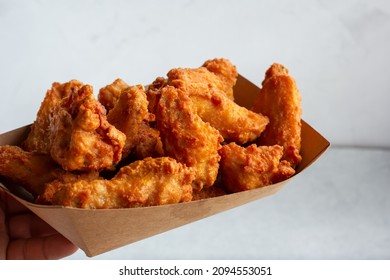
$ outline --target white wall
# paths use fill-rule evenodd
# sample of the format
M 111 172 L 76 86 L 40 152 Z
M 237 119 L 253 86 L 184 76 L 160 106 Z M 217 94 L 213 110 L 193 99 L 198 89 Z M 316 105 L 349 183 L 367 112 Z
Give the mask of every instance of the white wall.
M 273 62 L 280 62 L 289 68 L 291 73 L 296 79 L 303 98 L 303 118 L 316 128 L 335 145 L 353 145 L 390 147 L 390 114 L 388 109 L 390 101 L 390 79 L 387 70 L 390 60 L 390 2 L 385 0 L 302 1 L 266 1 L 250 0 L 152 1 L 148 0 L 136 1 L 12 1 L 0 0 L 0 133 L 32 122 L 46 91 L 53 81 L 64 82 L 74 78 L 93 85 L 96 91 L 119 76 L 130 83 L 150 83 L 157 75 L 164 75 L 172 67 L 196 67 L 209 58 L 226 57 L 236 64 L 240 73 L 260 86 L 266 68 Z

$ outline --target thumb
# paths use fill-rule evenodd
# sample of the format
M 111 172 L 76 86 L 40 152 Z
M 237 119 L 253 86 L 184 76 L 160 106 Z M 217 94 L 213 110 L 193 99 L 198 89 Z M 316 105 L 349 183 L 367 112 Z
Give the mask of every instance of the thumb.
M 59 234 L 55 234 L 49 236 L 32 238 L 22 239 L 15 240 L 10 243 L 7 249 L 7 259 L 20 260 L 51 260 L 60 259 L 67 256 L 72 254 L 77 251 L 77 247 L 66 238 Z

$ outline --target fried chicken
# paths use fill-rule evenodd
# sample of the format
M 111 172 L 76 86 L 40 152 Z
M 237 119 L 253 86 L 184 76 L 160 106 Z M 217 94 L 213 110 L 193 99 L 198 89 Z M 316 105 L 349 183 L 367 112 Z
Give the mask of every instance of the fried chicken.
M 53 117 L 57 114 L 60 107 L 61 100 L 66 97 L 79 90 L 83 85 L 82 83 L 76 80 L 72 80 L 66 83 L 62 83 L 54 82 L 50 90 L 48 90 L 37 114 L 36 120 L 34 122 L 31 127 L 31 130 L 27 138 L 22 145 L 23 148 L 28 151 L 49 154 L 50 150 L 50 134 L 51 124 L 53 120 Z
M 117 78 L 112 84 L 110 84 L 99 90 L 98 99 L 101 104 L 106 108 L 107 112 L 109 112 L 115 105 L 118 101 L 123 91 L 124 90 L 130 86 L 127 83 L 121 79 Z
M 54 83 L 47 92 L 28 136 L 21 148 L 14 146 L 0 146 L 0 176 L 32 193 L 36 203 L 91 209 L 155 206 L 216 197 L 229 193 L 255 189 L 280 182 L 294 175 L 294 169 L 301 160 L 300 150 L 301 144 L 301 97 L 294 80 L 283 65 L 274 64 L 267 71 L 259 95 L 250 110 L 235 103 L 233 91 L 238 75 L 236 68 L 228 59 L 207 59 L 200 68 L 176 68 L 169 71 L 166 78 L 159 77 L 145 89 L 142 85 L 130 86 L 120 78 L 99 90 L 98 100 L 93 96 L 93 87 L 74 80 L 64 83 Z
M 140 85 L 129 87 L 123 90 L 119 98 L 112 109 L 108 112 L 107 118 L 108 122 L 114 126 L 126 135 L 126 139 L 122 154 L 123 158 L 127 157 L 135 146 L 139 143 L 139 137 L 140 127 L 150 120 L 154 119 L 154 116 L 148 112 L 148 102 L 144 91 L 144 87 Z
M 21 149 L 20 147 L 7 145 L 3 146 L 0 146 L 0 175 L 5 177 L 15 184 L 22 186 L 34 196 L 42 193 L 44 185 L 45 184 L 53 180 L 66 173 L 61 167 L 56 164 L 49 155 L 42 154 L 35 152 L 28 152 Z
M 121 168 L 115 177 L 110 180 L 98 179 L 87 179 L 63 181 L 59 180 L 48 183 L 44 193 L 37 199 L 38 203 L 91 209 L 114 208 L 121 208 L 162 205 L 190 201 L 192 198 L 192 188 L 191 183 L 194 177 L 193 171 L 184 165 L 171 158 L 165 157 L 158 158 L 147 158 L 134 162 L 127 166 Z
M 138 141 L 134 148 L 134 152 L 135 156 L 139 159 L 143 159 L 147 157 L 160 157 L 164 155 L 164 151 L 162 141 L 160 136 L 160 132 L 156 129 L 149 126 L 149 124 L 144 122 L 139 128 L 137 137 Z
M 208 122 L 219 131 L 225 140 L 229 142 L 234 141 L 241 144 L 255 140 L 262 132 L 268 123 L 268 118 L 238 105 L 231 99 L 232 83 L 229 78 L 220 79 L 221 74 L 216 75 L 215 73 L 211 72 L 205 67 L 200 67 L 195 69 L 183 68 L 179 68 L 173 69 L 168 72 L 168 79 L 167 83 L 181 90 L 189 95 L 194 105 L 196 111 L 203 121 Z M 218 69 L 215 65 L 219 61 L 205 62 L 205 65 L 212 69 Z
M 124 144 L 126 136 L 106 121 L 106 111 L 102 105 L 94 98 L 92 86 L 84 85 L 75 79 L 65 83 L 53 83 L 52 88 L 48 90 L 39 110 L 36 119 L 26 140 L 23 142 L 22 147 L 28 151 L 48 154 L 67 171 L 78 170 L 84 171 L 108 169 L 119 162 Z
M 197 115 L 187 94 L 182 91 L 171 86 L 167 86 L 161 89 L 161 95 L 158 103 L 156 107 L 156 128 L 160 131 L 166 155 L 174 158 L 180 162 L 185 164 L 195 170 L 196 177 L 193 183 L 194 190 L 200 190 L 204 187 L 208 187 L 212 186 L 217 177 L 220 157 L 218 151 L 221 146 L 220 144 L 223 140 L 218 131 L 207 123 L 203 122 L 201 118 Z
M 100 170 L 111 168 L 120 161 L 126 136 L 107 121 L 105 108 L 96 100 L 93 94 L 93 88 L 89 85 L 85 85 L 77 91 L 73 92 L 62 100 L 58 113 L 54 116 L 51 124 L 49 137 L 51 141 L 50 146 L 50 154 L 54 160 L 60 164 L 63 169 L 70 171 L 77 170 L 81 171 Z
M 155 113 L 157 104 L 158 104 L 161 93 L 161 89 L 167 85 L 167 81 L 165 78 L 161 77 L 157 77 L 147 88 L 146 92 L 147 98 L 149 103 L 148 108 L 151 113 Z
M 252 110 L 265 115 L 269 117 L 270 123 L 260 137 L 258 141 L 258 145 L 280 145 L 284 147 L 284 153 L 282 158 L 291 163 L 291 166 L 295 168 L 302 158 L 300 154 L 301 142 L 301 117 L 302 111 L 300 106 L 301 96 L 294 79 L 289 75 L 288 71 L 283 65 L 277 64 L 273 64 L 267 71 L 259 94 L 255 101 Z
M 122 154 L 122 158 L 126 158 L 133 151 L 138 159 L 142 159 L 148 157 L 162 156 L 163 152 L 161 139 L 157 130 L 149 126 L 149 122 L 154 121 L 156 116 L 148 111 L 148 101 L 145 93 L 145 89 L 142 85 L 130 86 L 124 87 L 124 82 L 117 82 L 123 80 L 117 79 L 114 83 L 106 87 L 106 96 L 107 99 L 109 89 L 117 94 L 120 88 L 117 84 L 115 87 L 115 83 L 120 83 L 124 88 L 117 98 L 110 99 L 111 109 L 107 115 L 107 121 L 126 135 L 126 139 Z
M 225 93 L 227 97 L 228 97 L 232 100 L 234 100 L 233 88 L 236 83 L 238 75 L 237 71 L 236 66 L 232 64 L 229 60 L 222 58 L 215 58 L 217 59 L 206 60 L 202 66 L 206 68 L 209 71 L 213 73 L 220 79 L 221 83 L 217 83 L 221 91 Z
M 253 144 L 245 148 L 233 143 L 229 143 L 221 148 L 219 152 L 221 156 L 221 174 L 223 183 L 228 191 L 235 192 L 254 189 L 276 183 L 286 179 L 294 174 L 295 170 L 290 165 L 287 161 L 280 161 L 283 154 L 283 147 L 278 145 L 270 146 L 257 146 Z

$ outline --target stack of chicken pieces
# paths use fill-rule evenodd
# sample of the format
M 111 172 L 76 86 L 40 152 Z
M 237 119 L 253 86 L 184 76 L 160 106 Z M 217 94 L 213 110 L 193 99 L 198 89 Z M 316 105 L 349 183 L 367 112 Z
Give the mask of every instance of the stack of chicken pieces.
M 136 85 L 130 86 L 120 78 L 100 90 L 96 99 L 91 86 L 74 80 L 64 83 L 55 82 L 47 92 L 26 140 L 19 146 L 0 146 L 0 175 L 28 190 L 34 197 L 36 203 L 93 209 L 108 208 L 121 208 L 162 205 L 201 199 L 262 187 L 282 181 L 292 176 L 301 159 L 301 97 L 295 82 L 285 67 L 274 63 L 267 71 L 258 95 L 250 110 L 234 102 L 233 88 L 238 76 L 236 68 L 228 59 L 209 59 L 199 68 L 176 68 L 169 71 L 166 77 L 159 77 L 148 86 Z

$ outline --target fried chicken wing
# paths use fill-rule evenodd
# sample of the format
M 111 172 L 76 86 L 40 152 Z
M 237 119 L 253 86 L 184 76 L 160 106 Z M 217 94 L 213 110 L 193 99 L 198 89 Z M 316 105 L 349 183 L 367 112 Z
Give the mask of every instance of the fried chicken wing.
M 194 173 L 191 169 L 171 158 L 165 157 L 158 158 L 147 158 L 134 162 L 127 166 L 121 168 L 117 175 L 110 180 L 98 179 L 71 180 L 66 182 L 59 180 L 48 183 L 44 193 L 36 200 L 40 203 L 92 209 L 111 208 L 121 208 L 162 205 L 190 201 L 192 198 L 192 188 L 191 183 L 194 177 Z
M 167 81 L 165 78 L 161 77 L 157 77 L 147 88 L 146 92 L 147 98 L 149 102 L 148 108 L 151 113 L 155 113 L 157 104 L 158 104 L 161 93 L 161 89 L 167 85 Z
M 36 152 L 48 154 L 50 150 L 50 137 L 47 136 L 51 134 L 50 133 L 51 125 L 53 118 L 58 112 L 60 105 L 62 99 L 69 96 L 72 92 L 77 92 L 83 85 L 82 83 L 76 80 L 72 80 L 62 84 L 57 82 L 53 83 L 51 89 L 47 91 L 44 99 L 41 104 L 39 111 L 38 111 L 36 119 L 32 125 L 30 132 L 27 138 L 22 145 L 25 150 L 32 152 Z
M 148 102 L 144 91 L 144 87 L 140 85 L 128 87 L 127 89 L 123 90 L 118 100 L 108 114 L 107 117 L 108 122 L 114 126 L 126 135 L 126 139 L 122 154 L 124 158 L 128 156 L 132 150 L 139 142 L 139 134 L 141 126 L 146 125 L 144 124 L 155 117 L 148 112 Z
M 163 152 L 161 139 L 157 130 L 149 126 L 149 122 L 154 121 L 155 117 L 153 113 L 149 113 L 148 108 L 149 103 L 146 96 L 144 87 L 141 84 L 136 86 L 129 86 L 122 91 L 118 100 L 112 102 L 113 106 L 107 116 L 107 121 L 126 135 L 126 139 L 122 154 L 122 158 L 126 158 L 133 150 L 137 158 L 141 159 L 152 156 L 162 156 Z
M 122 92 L 127 88 L 130 86 L 127 83 L 121 79 L 117 78 L 112 84 L 110 84 L 99 90 L 98 99 L 101 104 L 106 108 L 107 112 L 109 112 L 115 105 L 118 101 L 120 97 Z
M 263 114 L 269 117 L 270 123 L 260 137 L 258 141 L 258 145 L 280 145 L 284 147 L 283 159 L 287 160 L 295 168 L 302 158 L 300 154 L 301 142 L 301 116 L 302 112 L 300 106 L 301 96 L 294 79 L 289 75 L 288 71 L 283 65 L 277 64 L 273 64 L 267 71 L 259 94 L 255 101 L 252 110 Z
M 53 161 L 49 155 L 42 154 L 35 152 L 28 152 L 21 149 L 20 147 L 7 145 L 3 146 L 0 146 L 0 175 L 5 177 L 14 183 L 23 187 L 34 196 L 42 193 L 44 185 L 45 184 L 53 180 L 66 173 L 60 166 Z
M 188 96 L 182 91 L 171 86 L 165 86 L 161 91 L 161 95 L 156 110 L 156 128 L 160 131 L 166 155 L 174 158 L 180 162 L 185 164 L 195 170 L 196 177 L 193 183 L 194 190 L 199 190 L 203 188 L 212 186 L 217 177 L 220 157 L 218 151 L 221 146 L 220 144 L 223 140 L 218 131 L 207 123 L 203 122 L 192 107 L 192 103 Z
M 0 178 L 24 188 L 32 194 L 36 203 L 90 209 L 143 207 L 185 202 L 216 197 L 230 193 L 254 189 L 280 182 L 294 175 L 294 169 L 301 160 L 301 97 L 295 82 L 285 67 L 275 63 L 267 70 L 259 95 L 250 110 L 235 103 L 233 91 L 238 75 L 236 67 L 226 58 L 206 60 L 199 68 L 176 68 L 169 71 L 166 78 L 159 77 L 145 89 L 142 85 L 130 86 L 120 78 L 100 89 L 97 100 L 94 96 L 92 86 L 73 80 L 66 83 L 53 83 L 51 88 L 47 91 L 27 138 L 20 146 L 0 146 Z
M 50 146 L 50 153 L 53 159 L 61 165 L 63 169 L 70 171 L 77 170 L 81 171 L 100 170 L 111 168 L 120 161 L 126 136 L 107 121 L 105 108 L 96 100 L 93 94 L 93 88 L 89 85 L 85 85 L 77 91 L 73 92 L 62 100 L 58 113 L 54 116 L 49 137 L 51 141 Z
M 150 127 L 148 123 L 142 123 L 139 129 L 137 137 L 138 141 L 134 149 L 134 153 L 138 159 L 143 159 L 147 157 L 160 157 L 164 155 L 164 151 L 162 141 L 160 136 L 160 132 L 157 129 Z
M 251 111 L 237 104 L 229 98 L 231 89 L 230 87 L 231 83 L 227 83 L 205 67 L 201 67 L 196 69 L 180 68 L 173 69 L 168 72 L 168 84 L 173 86 L 187 93 L 190 97 L 193 103 L 197 113 L 203 121 L 208 122 L 219 131 L 226 141 L 234 141 L 241 144 L 255 140 L 262 132 L 268 123 L 268 118 L 260 114 Z M 213 69 L 211 62 L 206 62 L 206 65 Z M 230 88 L 228 92 L 226 88 Z
M 221 83 L 217 83 L 220 90 L 225 93 L 227 97 L 228 97 L 232 100 L 234 100 L 233 88 L 237 81 L 238 73 L 235 65 L 232 64 L 229 60 L 222 58 L 215 58 L 217 59 L 206 60 L 202 66 L 206 68 L 209 71 L 213 73 L 220 79 Z
M 233 143 L 229 143 L 221 148 L 219 152 L 221 156 L 221 174 L 223 182 L 227 189 L 232 192 L 236 192 L 258 188 L 279 182 L 293 175 L 295 171 L 287 161 L 280 161 L 283 154 L 283 147 L 278 145 L 270 146 L 257 146 L 253 144 L 245 148 Z

